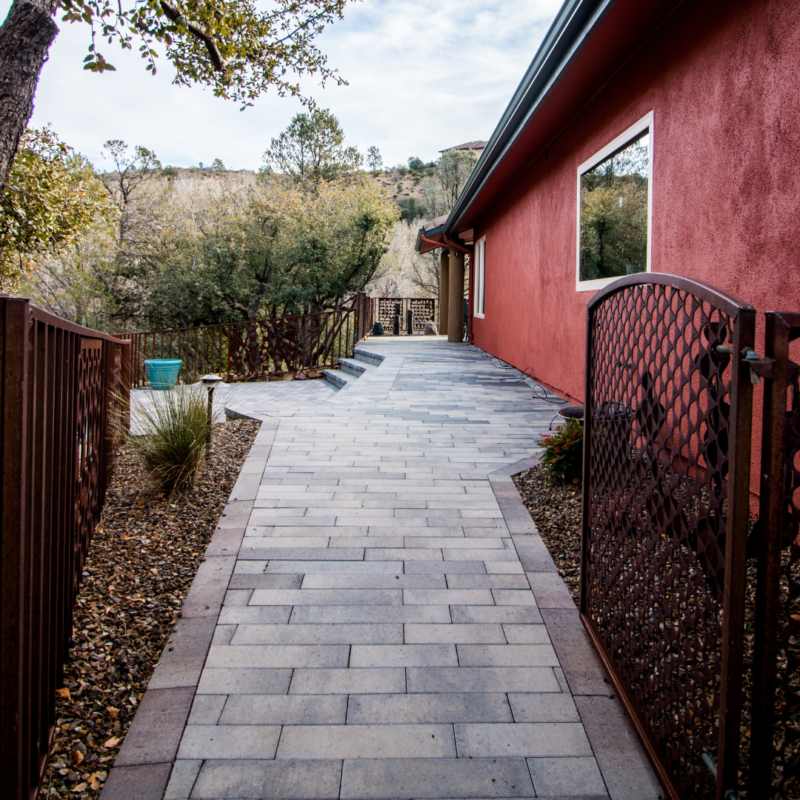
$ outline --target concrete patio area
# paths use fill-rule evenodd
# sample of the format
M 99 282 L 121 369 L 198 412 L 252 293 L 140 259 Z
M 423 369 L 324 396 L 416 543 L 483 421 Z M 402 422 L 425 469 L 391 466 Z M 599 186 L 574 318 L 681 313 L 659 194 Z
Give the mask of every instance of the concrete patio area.
M 655 800 L 662 791 L 581 626 L 575 606 L 509 476 L 536 463 L 538 436 L 546 431 L 557 407 L 533 396 L 532 384 L 465 344 L 448 344 L 440 338 L 370 339 L 362 344 L 341 391 L 322 381 L 249 384 L 234 388 L 226 401 L 230 410 L 263 420 L 260 430 L 183 608 L 182 618 L 161 658 L 103 792 L 103 800 L 310 798 L 600 798 Z

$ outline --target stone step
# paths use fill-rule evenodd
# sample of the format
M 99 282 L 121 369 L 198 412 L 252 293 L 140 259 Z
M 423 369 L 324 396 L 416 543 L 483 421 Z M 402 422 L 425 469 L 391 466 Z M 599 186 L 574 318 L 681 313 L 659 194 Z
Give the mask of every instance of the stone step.
M 373 364 L 366 362 L 358 361 L 354 359 L 339 359 L 338 362 L 342 371 L 347 373 L 357 378 L 361 377 L 362 374 L 368 370 L 374 368 Z
M 327 369 L 323 371 L 324 379 L 336 389 L 339 390 L 346 387 L 351 382 L 357 380 L 356 377 L 341 370 L 335 369 Z
M 354 359 L 361 362 L 376 366 L 380 365 L 384 359 L 383 357 L 365 350 L 355 349 L 354 352 Z

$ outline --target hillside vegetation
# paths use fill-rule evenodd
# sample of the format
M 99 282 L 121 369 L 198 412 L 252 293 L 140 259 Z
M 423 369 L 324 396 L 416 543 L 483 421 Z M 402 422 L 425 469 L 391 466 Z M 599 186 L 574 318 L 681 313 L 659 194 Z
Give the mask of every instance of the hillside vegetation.
M 4 194 L 4 228 L 0 229 L 0 279 L 4 291 L 18 292 L 63 318 L 98 329 L 118 331 L 182 327 L 320 311 L 340 307 L 362 288 L 381 296 L 430 296 L 438 293 L 438 257 L 414 252 L 415 235 L 422 221 L 448 212 L 476 160 L 475 153 L 446 153 L 432 165 L 411 157 L 408 165 L 383 170 L 377 148 L 369 148 L 369 172 L 359 151 L 344 145 L 344 135 L 335 117 L 326 110 L 297 115 L 285 132 L 271 142 L 259 171 L 228 171 L 220 161 L 187 169 L 161 165 L 153 151 L 114 140 L 104 146 L 116 169 L 99 174 L 51 133 L 32 132 L 26 157 L 17 160 L 17 175 Z M 40 198 L 40 219 L 62 223 L 39 226 L 37 238 L 29 235 L 13 213 L 31 195 Z

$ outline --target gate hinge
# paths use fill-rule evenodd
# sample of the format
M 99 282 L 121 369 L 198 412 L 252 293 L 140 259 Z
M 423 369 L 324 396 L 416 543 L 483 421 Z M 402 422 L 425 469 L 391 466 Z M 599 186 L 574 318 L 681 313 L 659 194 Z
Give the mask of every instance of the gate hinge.
M 775 359 L 767 357 L 760 357 L 755 351 L 750 348 L 745 348 L 742 353 L 744 359 L 750 368 L 751 372 L 751 379 L 754 384 L 760 383 L 759 378 L 772 379 L 775 375 Z

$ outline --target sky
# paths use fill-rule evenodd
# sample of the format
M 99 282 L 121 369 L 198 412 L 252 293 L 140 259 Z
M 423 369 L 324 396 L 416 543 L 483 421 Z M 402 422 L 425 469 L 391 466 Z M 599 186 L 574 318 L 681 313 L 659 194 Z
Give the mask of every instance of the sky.
M 370 145 L 378 146 L 386 166 L 404 163 L 412 156 L 433 161 L 443 148 L 471 140 L 488 139 L 561 5 L 561 0 L 436 0 L 364 0 L 347 5 L 344 16 L 316 38 L 317 45 L 350 85 L 338 87 L 329 82 L 323 89 L 313 77 L 300 82 L 303 92 L 337 116 L 345 132 L 345 144 L 357 146 L 364 154 Z M 89 26 L 57 21 L 60 29 L 37 88 L 31 126 L 50 124 L 61 139 L 90 159 L 99 170 L 111 166 L 103 157 L 102 144 L 112 138 L 152 149 L 164 165 L 193 166 L 220 158 L 228 169 L 257 169 L 269 144 L 303 108 L 298 100 L 267 93 L 242 113 L 237 102 L 220 100 L 201 87 L 178 87 L 171 84 L 173 73 L 165 57 L 158 58 L 158 75 L 151 77 L 138 55 L 109 44 L 100 51 L 118 70 L 98 75 L 81 69 L 89 39 Z M 5 19 L 10 0 L 0 0 L 0 19 Z

